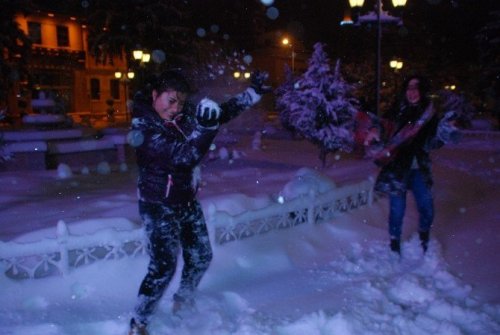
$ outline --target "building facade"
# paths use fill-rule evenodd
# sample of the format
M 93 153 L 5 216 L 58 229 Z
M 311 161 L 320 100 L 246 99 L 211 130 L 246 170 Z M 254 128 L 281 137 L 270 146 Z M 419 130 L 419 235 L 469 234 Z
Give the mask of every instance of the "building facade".
M 19 26 L 32 41 L 32 54 L 28 62 L 30 77 L 29 81 L 21 81 L 14 86 L 14 92 L 9 96 L 16 101 L 10 101 L 9 106 L 11 110 L 10 114 L 21 119 L 24 115 L 37 114 L 60 114 L 72 116 L 75 122 L 91 125 L 102 120 L 116 122 L 128 120 L 127 104 L 128 92 L 127 81 L 129 80 L 126 75 L 118 79 L 115 73 L 127 73 L 128 66 L 126 57 L 116 57 L 102 61 L 91 55 L 87 41 L 87 28 L 77 17 L 51 13 L 37 13 L 28 16 L 18 15 L 15 19 Z

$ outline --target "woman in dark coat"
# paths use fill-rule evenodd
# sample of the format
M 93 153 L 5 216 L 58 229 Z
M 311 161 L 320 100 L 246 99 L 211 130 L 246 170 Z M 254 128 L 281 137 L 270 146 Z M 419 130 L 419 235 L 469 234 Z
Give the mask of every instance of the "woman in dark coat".
M 270 90 L 264 84 L 268 74 L 256 72 L 251 79 L 252 85 L 244 91 L 220 105 L 206 98 L 195 107 L 186 101 L 190 90 L 188 83 L 180 73 L 173 71 L 168 71 L 161 74 L 148 90 L 139 92 L 134 97 L 132 121 L 132 130 L 129 136 L 129 141 L 135 148 L 139 175 L 138 182 L 139 211 L 148 241 L 148 250 L 150 261 L 147 273 L 140 286 L 139 297 L 131 323 L 130 334 L 147 334 L 147 323 L 175 272 L 178 252 L 181 247 L 184 264 L 182 271 L 180 287 L 174 296 L 173 313 L 194 304 L 193 294 L 213 258 L 207 229 L 201 206 L 196 197 L 199 175 L 198 165 L 206 154 L 218 130 L 220 124 L 227 122 L 260 100 L 262 94 Z
M 430 150 L 438 148 L 453 138 L 457 131 L 450 123 L 453 118 L 453 114 L 448 114 L 440 120 L 436 112 L 435 107 L 429 96 L 429 85 L 426 79 L 420 76 L 413 76 L 408 78 L 404 84 L 400 100 L 397 106 L 385 119 L 381 120 L 380 125 L 376 131 L 376 138 L 382 137 L 385 144 L 384 148 L 375 155 L 375 163 L 381 168 L 375 184 L 375 190 L 388 195 L 390 204 L 389 215 L 389 221 L 390 247 L 393 252 L 400 253 L 400 243 L 402 231 L 402 225 L 406 207 L 406 191 L 411 191 L 415 198 L 419 215 L 419 236 L 423 250 L 427 251 L 431 227 L 434 217 L 434 206 L 431 188 L 433 182 L 431 168 Z

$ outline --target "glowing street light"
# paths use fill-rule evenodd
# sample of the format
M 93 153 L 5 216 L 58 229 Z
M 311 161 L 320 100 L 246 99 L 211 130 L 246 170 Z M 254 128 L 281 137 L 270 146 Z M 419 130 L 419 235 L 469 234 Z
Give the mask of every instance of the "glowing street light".
M 249 72 L 245 72 L 242 74 L 241 72 L 237 71 L 236 70 L 233 74 L 233 77 L 236 79 L 244 78 L 245 79 L 249 79 L 251 77 L 251 73 Z
M 146 63 L 148 63 L 149 62 L 151 58 L 151 54 L 149 53 L 143 52 L 141 59 L 141 62 Z
M 291 59 L 292 73 L 294 73 L 295 63 L 295 56 L 294 47 L 291 42 L 289 38 L 285 37 L 284 37 L 281 42 L 283 46 L 290 47 L 292 51 L 291 52 Z
M 381 46 L 382 34 L 381 23 L 395 23 L 402 26 L 402 19 L 398 17 L 392 16 L 382 9 L 382 0 L 376 0 L 375 12 L 371 12 L 366 15 L 359 16 L 357 19 L 357 24 L 375 22 L 377 25 L 377 43 L 376 66 L 376 114 L 380 115 L 380 102 L 381 80 Z M 364 5 L 364 0 L 349 0 L 349 3 L 352 8 L 360 8 Z M 393 7 L 401 7 L 406 5 L 407 0 L 392 0 Z
M 129 98 L 129 93 L 128 82 L 134 78 L 135 77 L 135 73 L 134 72 L 129 70 L 125 73 L 120 72 L 122 71 L 116 70 L 114 73 L 114 77 L 120 81 L 124 85 L 125 99 L 125 101 L 126 105 Z M 128 123 L 129 117 L 128 106 L 127 105 L 126 120 Z
M 139 49 L 135 49 L 137 50 L 133 50 L 132 53 L 134 60 L 142 60 L 143 55 L 143 51 Z
M 390 67 L 394 69 L 395 73 L 396 72 L 401 69 L 402 69 L 403 65 L 403 62 L 398 60 L 391 60 L 389 64 L 390 64 Z

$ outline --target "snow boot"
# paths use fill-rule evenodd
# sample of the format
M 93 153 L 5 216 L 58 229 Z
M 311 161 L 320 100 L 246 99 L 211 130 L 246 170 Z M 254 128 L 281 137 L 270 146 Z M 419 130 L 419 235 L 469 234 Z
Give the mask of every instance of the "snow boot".
M 137 323 L 136 322 L 134 319 L 131 319 L 130 324 L 130 329 L 128 335 L 149 335 L 148 331 L 146 329 L 146 325 L 141 324 Z
M 399 239 L 391 238 L 390 243 L 390 247 L 391 251 L 395 252 L 396 253 L 401 254 L 400 240 Z
M 427 250 L 428 249 L 428 245 L 430 236 L 430 232 L 429 231 L 423 232 L 425 231 L 420 231 L 419 234 L 419 236 L 422 248 L 425 254 Z

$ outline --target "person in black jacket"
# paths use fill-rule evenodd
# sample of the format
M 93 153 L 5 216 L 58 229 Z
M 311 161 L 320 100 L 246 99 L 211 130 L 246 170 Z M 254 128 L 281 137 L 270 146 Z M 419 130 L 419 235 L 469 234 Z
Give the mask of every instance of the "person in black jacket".
M 207 152 L 216 135 L 220 124 L 227 122 L 260 100 L 261 95 L 270 91 L 270 87 L 264 85 L 267 75 L 263 72 L 256 72 L 252 74 L 250 87 L 219 106 L 215 101 L 205 98 L 195 107 L 187 101 L 190 90 L 188 82 L 178 71 L 166 71 L 159 76 L 151 86 L 150 92 L 140 91 L 135 95 L 132 114 L 132 129 L 129 135 L 129 142 L 135 147 L 138 170 L 138 185 L 139 211 L 149 243 L 148 250 L 150 261 L 147 273 L 140 286 L 139 297 L 131 323 L 130 334 L 147 334 L 146 327 L 149 319 L 173 276 L 176 269 L 176 262 L 180 245 L 184 262 L 179 290 L 174 295 L 173 313 L 194 305 L 194 292 L 211 262 L 212 252 L 207 229 L 200 203 L 196 199 L 199 177 L 199 164 Z
M 407 191 L 411 191 L 414 196 L 419 214 L 419 236 L 424 253 L 428 248 L 430 232 L 434 217 L 434 210 L 433 195 L 431 189 L 433 182 L 431 170 L 430 150 L 438 148 L 451 140 L 456 139 L 457 129 L 452 125 L 454 114 L 448 113 L 440 119 L 434 105 L 429 96 L 430 87 L 428 82 L 424 77 L 415 75 L 408 78 L 405 82 L 399 103 L 386 118 L 381 120 L 379 126 L 372 135 L 378 141 L 381 136 L 384 147 L 375 156 L 375 163 L 381 168 L 375 183 L 375 190 L 388 195 L 390 204 L 389 213 L 389 223 L 390 249 L 400 255 L 401 249 L 400 244 L 403 220 L 406 207 L 406 197 Z M 368 138 L 368 143 L 373 138 Z

